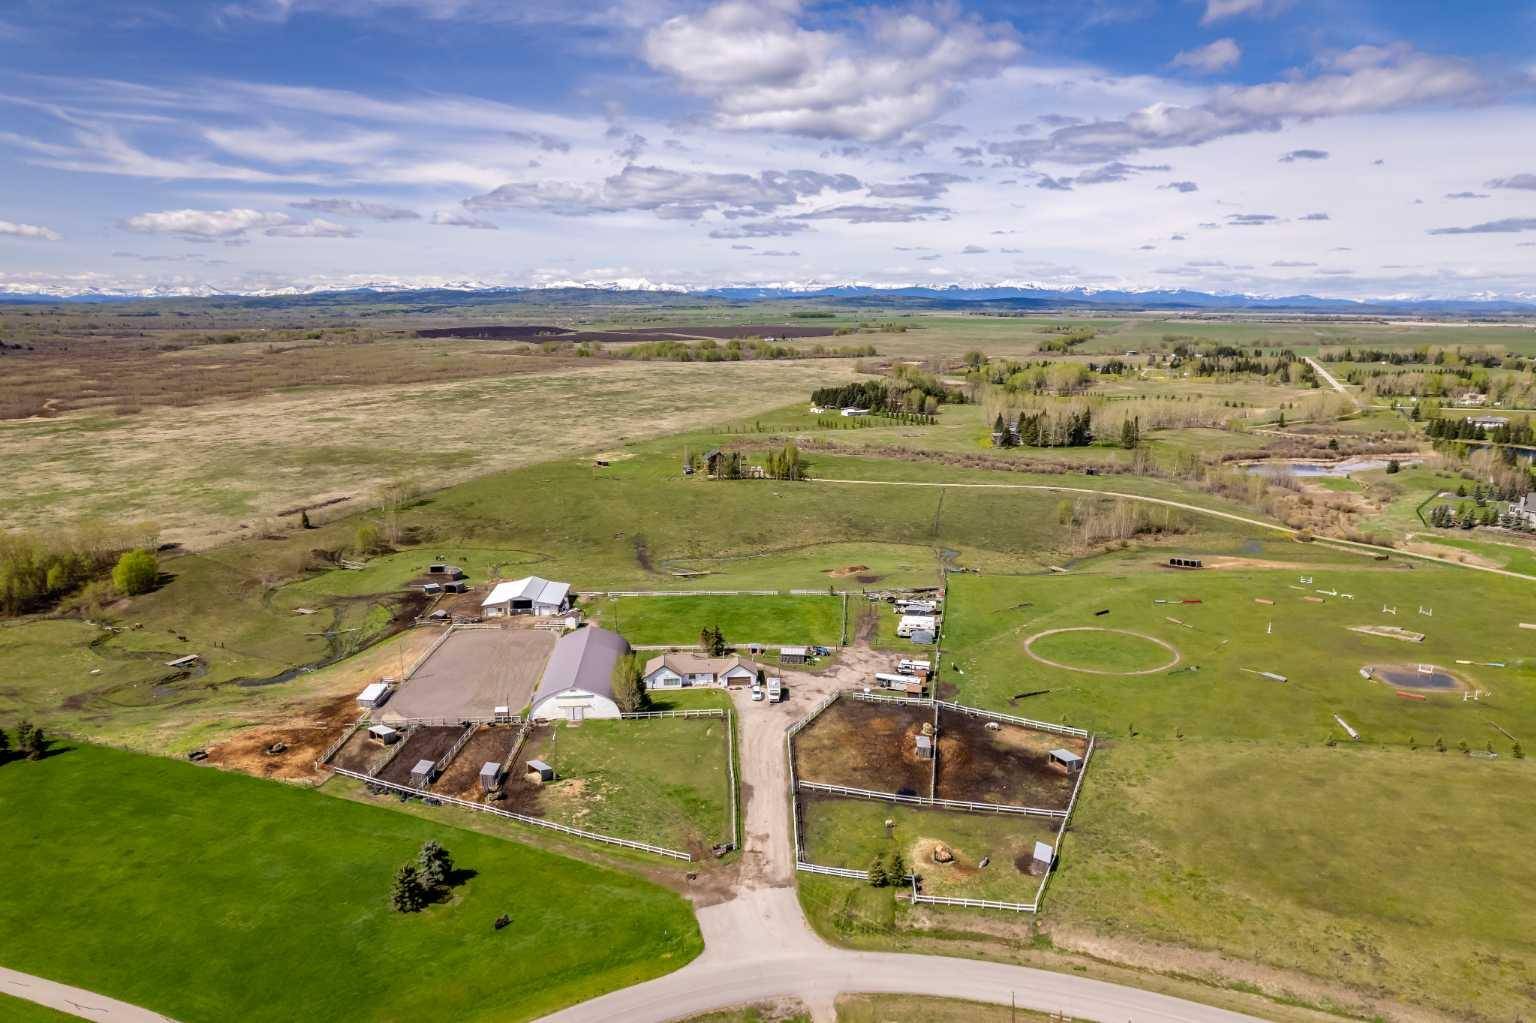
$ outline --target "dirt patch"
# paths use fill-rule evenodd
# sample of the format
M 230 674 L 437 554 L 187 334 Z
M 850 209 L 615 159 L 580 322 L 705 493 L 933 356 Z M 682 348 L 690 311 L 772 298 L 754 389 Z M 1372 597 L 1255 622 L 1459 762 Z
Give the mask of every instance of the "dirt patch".
M 1202 559 L 1205 569 L 1222 570 L 1247 569 L 1294 569 L 1304 567 L 1299 563 L 1252 558 L 1228 556 L 1219 556 Z
M 923 724 L 933 722 L 932 711 L 925 707 L 863 701 L 844 697 L 835 702 L 794 738 L 794 752 L 798 776 L 807 781 L 902 794 L 929 796 L 932 777 L 932 761 L 916 756 L 915 740 Z
M 941 710 L 938 749 L 937 796 L 944 799 L 1060 810 L 1067 808 L 1075 778 L 1049 762 L 1048 751 L 1065 747 L 1082 756 L 1086 744 L 1080 740 L 1003 723 L 993 730 L 984 720 Z
M 394 753 L 394 746 L 387 746 L 371 738 L 366 728 L 358 728 L 347 740 L 331 759 L 330 766 L 363 774 L 370 775 Z
M 299 720 L 279 726 L 265 726 L 242 732 L 208 749 L 208 763 L 261 777 L 291 781 L 319 781 L 325 773 L 316 768 L 315 761 L 345 728 L 351 727 L 359 712 L 354 696 L 347 695 L 333 699 Z M 287 747 L 275 753 L 266 752 L 278 746 Z
M 821 570 L 825 573 L 835 578 L 843 578 L 856 575 L 860 573 L 868 571 L 868 566 L 864 565 L 853 565 L 830 569 Z
M 504 763 L 517 737 L 518 729 L 514 726 L 482 726 L 464 746 L 432 788 L 433 792 L 477 802 L 484 794 L 479 783 L 479 773 L 486 762 Z
M 377 775 L 381 780 L 401 785 L 409 784 L 412 770 L 418 762 L 424 760 L 437 761 L 449 751 L 463 731 L 462 727 L 456 726 L 432 726 L 418 728 L 407 737 L 399 750 L 384 769 Z
M 1463 564 L 1472 565 L 1485 568 L 1503 568 L 1501 564 L 1481 555 L 1454 547 L 1421 541 L 1415 541 L 1405 545 L 1403 549 L 1409 552 L 1432 556 Z

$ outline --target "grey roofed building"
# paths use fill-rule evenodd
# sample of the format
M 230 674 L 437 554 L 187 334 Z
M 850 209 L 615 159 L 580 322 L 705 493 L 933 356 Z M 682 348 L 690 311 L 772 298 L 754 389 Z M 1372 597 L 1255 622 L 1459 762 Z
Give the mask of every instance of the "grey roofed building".
M 612 684 L 615 665 L 630 649 L 628 642 L 619 634 L 597 627 L 587 627 L 562 635 L 556 642 L 533 698 L 531 716 L 542 721 L 560 718 L 578 720 L 588 717 L 619 717 L 619 709 L 614 699 Z

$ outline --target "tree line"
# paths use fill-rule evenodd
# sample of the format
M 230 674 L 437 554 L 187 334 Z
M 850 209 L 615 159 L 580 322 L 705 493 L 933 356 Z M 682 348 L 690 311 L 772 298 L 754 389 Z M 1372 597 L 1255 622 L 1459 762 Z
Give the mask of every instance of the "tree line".
M 158 563 L 154 553 L 153 530 L 143 527 L 115 530 L 87 525 L 73 530 L 51 530 L 46 533 L 0 533 L 0 616 L 15 616 L 46 609 L 69 595 L 94 584 L 99 588 L 109 585 L 120 595 L 138 595 L 153 588 L 158 578 Z

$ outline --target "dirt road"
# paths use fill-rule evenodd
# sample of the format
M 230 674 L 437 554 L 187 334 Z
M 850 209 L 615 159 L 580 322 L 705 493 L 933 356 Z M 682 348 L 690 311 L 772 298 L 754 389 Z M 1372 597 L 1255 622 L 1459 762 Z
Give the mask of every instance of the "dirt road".
M 1362 408 L 1360 400 L 1316 360 L 1311 357 L 1304 357 L 1305 361 L 1312 367 L 1315 373 L 1331 387 L 1348 399 L 1356 410 Z

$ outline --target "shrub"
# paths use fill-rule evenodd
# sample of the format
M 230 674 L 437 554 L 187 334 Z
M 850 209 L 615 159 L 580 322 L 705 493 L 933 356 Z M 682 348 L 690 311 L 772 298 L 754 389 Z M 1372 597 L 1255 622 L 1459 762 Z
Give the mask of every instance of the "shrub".
M 142 549 L 127 551 L 118 560 L 112 571 L 113 585 L 118 592 L 130 596 L 146 593 L 154 588 L 159 574 L 158 562 L 152 552 Z

